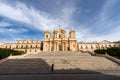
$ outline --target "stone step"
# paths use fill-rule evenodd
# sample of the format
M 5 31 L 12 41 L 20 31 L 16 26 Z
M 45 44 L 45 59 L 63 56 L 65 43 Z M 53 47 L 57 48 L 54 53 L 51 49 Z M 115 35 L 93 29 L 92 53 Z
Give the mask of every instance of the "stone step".
M 47 56 L 45 57 L 50 56 L 48 57 L 53 56 L 92 56 L 88 53 L 56 53 L 58 54 L 54 53 L 44 53 L 40 52 L 42 53 L 33 54 L 29 54 L 24 57 L 42 57 Z

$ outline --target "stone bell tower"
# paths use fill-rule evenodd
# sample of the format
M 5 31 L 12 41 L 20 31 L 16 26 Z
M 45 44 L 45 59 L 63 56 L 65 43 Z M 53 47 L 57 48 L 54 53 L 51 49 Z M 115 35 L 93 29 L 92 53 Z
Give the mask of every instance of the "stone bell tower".
M 76 51 L 77 47 L 76 37 L 75 30 L 71 29 L 69 33 L 69 47 L 70 51 Z
M 43 47 L 43 51 L 49 51 L 50 47 L 50 37 L 51 35 L 49 30 L 46 30 L 44 33 L 44 40 Z

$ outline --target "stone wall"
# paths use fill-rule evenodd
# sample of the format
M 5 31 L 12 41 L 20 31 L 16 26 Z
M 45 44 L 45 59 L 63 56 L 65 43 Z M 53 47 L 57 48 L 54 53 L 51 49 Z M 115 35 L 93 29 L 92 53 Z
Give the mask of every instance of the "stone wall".
M 78 45 L 78 50 L 85 51 L 93 51 L 97 49 L 105 49 L 111 47 L 120 47 L 120 43 L 111 42 L 104 40 L 105 41 L 97 42 L 79 42 Z

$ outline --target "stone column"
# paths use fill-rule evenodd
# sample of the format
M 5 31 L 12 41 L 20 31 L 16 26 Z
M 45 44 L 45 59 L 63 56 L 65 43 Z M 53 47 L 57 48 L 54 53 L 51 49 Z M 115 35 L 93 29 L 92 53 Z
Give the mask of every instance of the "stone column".
M 58 46 L 56 42 L 56 52 L 58 47 Z
M 56 43 L 54 41 L 54 48 L 53 46 L 55 52 L 56 48 Z
M 63 44 L 62 51 L 66 51 L 64 49 L 64 43 L 63 42 L 62 46 Z
M 57 51 L 59 51 L 59 43 L 57 43 Z
M 51 51 L 51 40 L 49 43 L 49 51 Z
M 66 51 L 66 43 L 64 43 L 64 51 Z

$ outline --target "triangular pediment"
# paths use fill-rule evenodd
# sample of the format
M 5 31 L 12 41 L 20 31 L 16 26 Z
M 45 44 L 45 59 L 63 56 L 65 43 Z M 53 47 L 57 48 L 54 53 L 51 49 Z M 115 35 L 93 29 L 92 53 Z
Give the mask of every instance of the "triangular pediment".
M 99 43 L 112 43 L 110 41 L 104 40 Z

